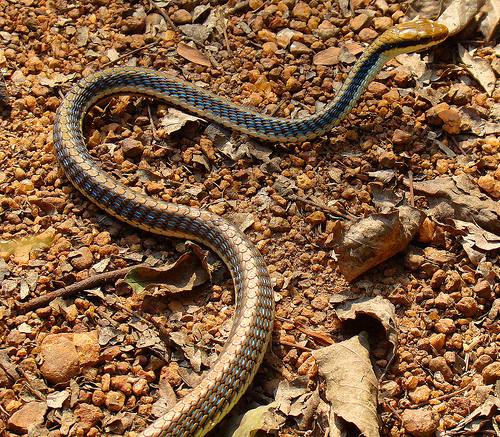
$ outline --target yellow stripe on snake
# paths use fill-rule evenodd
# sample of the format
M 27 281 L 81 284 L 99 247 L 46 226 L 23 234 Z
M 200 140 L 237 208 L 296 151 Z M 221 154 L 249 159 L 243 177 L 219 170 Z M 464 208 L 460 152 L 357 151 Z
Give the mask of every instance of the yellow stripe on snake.
M 216 363 L 206 374 L 201 383 L 185 396 L 170 410 L 141 433 L 140 437 L 196 437 L 205 435 L 224 417 L 240 398 L 250 384 L 260 365 L 271 337 L 274 315 L 274 303 L 273 290 L 264 260 L 252 243 L 234 226 L 222 218 L 205 210 L 164 202 L 137 192 L 115 180 L 98 166 L 87 151 L 82 130 L 83 118 L 92 105 L 110 95 L 129 93 L 152 97 L 185 109 L 226 127 L 265 141 L 295 142 L 313 139 L 329 131 L 346 116 L 386 61 L 398 54 L 423 49 L 442 42 L 447 37 L 447 28 L 424 19 L 396 26 L 386 31 L 367 48 L 352 69 L 335 99 L 319 112 L 306 118 L 290 119 L 272 117 L 249 111 L 213 94 L 170 75 L 148 69 L 120 67 L 98 72 L 85 78 L 67 94 L 57 113 L 54 129 L 54 145 L 57 156 L 68 178 L 86 196 L 104 210 L 121 220 L 134 226 L 157 234 L 194 240 L 206 245 L 218 254 L 229 268 L 235 285 L 236 305 L 234 322 L 226 344 Z

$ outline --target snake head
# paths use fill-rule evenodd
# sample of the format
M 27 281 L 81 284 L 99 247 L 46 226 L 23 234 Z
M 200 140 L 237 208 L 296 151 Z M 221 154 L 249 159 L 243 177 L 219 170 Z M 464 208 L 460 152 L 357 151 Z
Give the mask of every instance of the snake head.
M 448 28 L 442 24 L 425 19 L 419 19 L 412 21 L 398 24 L 384 32 L 379 38 L 380 43 L 390 45 L 390 56 L 394 56 L 398 54 L 412 52 L 422 50 L 438 44 L 444 41 L 448 35 Z

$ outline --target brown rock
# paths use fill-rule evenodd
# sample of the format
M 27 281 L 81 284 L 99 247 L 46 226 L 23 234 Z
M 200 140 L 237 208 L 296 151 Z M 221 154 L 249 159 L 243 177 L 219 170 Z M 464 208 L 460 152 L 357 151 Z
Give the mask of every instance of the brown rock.
M 454 321 L 451 319 L 446 318 L 438 320 L 435 324 L 435 329 L 438 333 L 451 334 L 455 332 L 456 331 L 456 327 Z
M 496 381 L 500 380 L 500 362 L 493 362 L 485 367 L 482 372 L 483 380 L 485 384 L 492 384 L 496 383 Z
M 442 374 L 446 381 L 451 381 L 453 378 L 453 373 L 451 369 L 448 365 L 445 358 L 441 356 L 437 356 L 439 357 L 432 358 L 429 362 L 429 368 L 434 372 L 439 372 Z
M 112 377 L 111 380 L 111 385 L 110 385 L 113 390 L 117 390 L 123 393 L 128 396 L 133 393 L 132 392 L 132 385 L 129 381 L 130 378 L 126 375 L 120 375 Z
M 308 4 L 304 2 L 298 2 L 295 6 L 292 11 L 293 16 L 297 19 L 301 21 L 306 21 L 310 18 L 312 11 Z
M 300 90 L 302 86 L 300 82 L 296 78 L 292 77 L 290 77 L 286 82 L 286 89 L 291 92 L 294 93 Z
M 451 293 L 455 292 L 460 290 L 462 285 L 462 279 L 460 274 L 456 271 L 451 271 L 447 276 L 445 282 L 445 288 L 446 292 Z
M 368 87 L 368 91 L 372 93 L 375 97 L 381 98 L 384 94 L 388 93 L 389 89 L 386 85 L 376 81 L 372 81 L 369 85 Z
M 84 431 L 88 431 L 91 427 L 98 425 L 103 418 L 104 418 L 104 414 L 99 407 L 85 403 L 80 403 L 76 408 L 74 412 L 75 417 L 78 419 L 78 427 L 84 430 Z
M 121 410 L 125 404 L 126 398 L 125 394 L 119 391 L 110 391 L 106 393 L 106 397 L 105 404 L 108 409 L 113 412 L 117 412 Z
M 486 280 L 481 280 L 483 281 L 480 281 L 474 286 L 473 290 L 476 294 L 478 297 L 490 300 L 492 299 L 491 295 L 492 295 L 490 282 Z
M 471 103 L 473 92 L 472 88 L 465 84 L 461 82 L 453 86 L 452 85 L 450 93 L 452 96 L 452 101 L 454 105 L 460 106 L 464 106 Z
M 215 150 L 213 146 L 213 142 L 210 140 L 205 138 L 201 138 L 203 139 L 200 139 L 200 146 L 202 151 L 207 157 L 210 161 L 214 161 L 216 159 Z
M 454 300 L 453 299 L 449 294 L 441 292 L 436 297 L 434 302 L 436 306 L 437 307 L 443 309 L 449 308 L 454 304 Z
M 420 268 L 423 263 L 424 263 L 425 259 L 423 256 L 417 253 L 413 252 L 409 252 L 405 254 L 404 263 L 405 267 L 409 268 L 411 270 L 415 271 Z
M 389 29 L 389 28 L 393 26 L 393 21 L 391 17 L 384 16 L 382 17 L 374 17 L 373 19 L 373 23 L 374 27 L 377 31 L 382 32 Z
M 496 199 L 500 198 L 500 182 L 493 177 L 489 175 L 479 177 L 478 182 L 479 187 Z
M 144 145 L 139 141 L 129 137 L 129 138 L 124 139 L 121 143 L 122 150 L 124 155 L 130 157 L 135 157 L 139 156 L 143 153 L 144 149 Z
M 473 365 L 473 366 L 478 372 L 482 372 L 485 368 L 485 367 L 489 365 L 493 362 L 493 358 L 488 355 L 484 354 L 479 357 L 476 360 Z
M 391 151 L 387 151 L 389 152 L 384 152 L 380 155 L 379 160 L 379 162 L 383 167 L 388 168 L 393 168 L 397 159 L 395 154 Z
M 142 378 L 133 383 L 132 387 L 132 391 L 135 396 L 142 396 L 148 393 L 149 391 L 149 387 L 147 381 Z
M 434 289 L 435 289 L 439 288 L 446 278 L 446 272 L 440 269 L 433 274 L 433 275 L 430 282 L 430 286 Z
M 145 184 L 146 191 L 150 194 L 157 194 L 164 190 L 165 188 L 164 184 L 160 182 L 154 181 L 147 181 Z
M 358 34 L 361 41 L 366 42 L 370 42 L 376 38 L 377 38 L 378 34 L 376 31 L 370 28 L 364 28 Z
M 392 140 L 394 145 L 399 146 L 403 146 L 411 144 L 413 140 L 413 135 L 400 129 L 396 129 L 394 132 Z
M 306 223 L 308 223 L 314 225 L 320 224 L 326 221 L 326 217 L 324 213 L 321 211 L 316 211 L 308 215 L 305 219 Z
M 60 334 L 69 336 L 70 339 L 76 348 L 79 359 L 80 366 L 85 367 L 93 366 L 99 362 L 100 358 L 100 347 L 98 339 L 99 335 L 95 329 L 94 331 L 84 332 L 72 334 Z
M 457 304 L 457 309 L 458 309 L 463 313 L 465 317 L 473 317 L 476 313 L 478 309 L 478 304 L 474 298 L 470 297 L 463 297 Z
M 179 370 L 179 366 L 176 362 L 172 362 L 169 366 L 164 366 L 161 371 L 160 380 L 165 379 L 173 387 L 178 387 L 183 381 L 180 375 Z
M 357 33 L 362 29 L 367 27 L 370 23 L 370 18 L 367 14 L 363 13 L 360 14 L 351 19 L 349 24 L 352 30 L 356 33 Z
M 100 246 L 101 247 L 107 244 L 111 243 L 111 237 L 109 232 L 101 232 L 95 236 L 94 239 L 94 243 Z
M 443 129 L 447 132 L 451 134 L 456 134 L 460 133 L 460 123 L 461 119 L 459 111 L 455 106 L 450 108 L 442 111 L 437 114 L 443 121 Z
M 280 217 L 272 217 L 269 223 L 269 228 L 274 232 L 288 232 L 291 230 L 291 226 L 289 222 L 284 218 Z
M 19 434 L 24 434 L 29 432 L 29 430 L 44 423 L 44 417 L 47 410 L 47 404 L 44 402 L 30 402 L 14 413 L 12 415 L 8 420 L 8 429 Z
M 173 13 L 171 17 L 172 21 L 176 24 L 182 25 L 183 24 L 188 24 L 192 22 L 192 17 L 190 13 L 187 10 L 183 9 L 179 9 Z
M 402 414 L 403 426 L 407 432 L 416 437 L 431 437 L 437 429 L 439 425 L 439 415 L 431 409 L 425 408 L 412 410 L 407 408 Z
M 414 404 L 417 404 L 428 401 L 430 397 L 432 392 L 430 388 L 426 385 L 418 387 L 417 388 L 409 392 L 408 394 L 411 400 Z
M 303 54 L 307 54 L 312 52 L 312 51 L 309 47 L 302 43 L 297 41 L 295 41 L 291 44 L 290 49 L 290 53 L 295 56 L 299 56 Z
M 442 334 L 432 334 L 429 338 L 429 343 L 434 347 L 436 351 L 440 351 L 444 346 L 446 338 L 445 334 L 440 333 Z
M 443 124 L 443 120 L 439 117 L 439 114 L 443 111 L 448 110 L 450 107 L 447 103 L 443 102 L 427 110 L 425 114 L 427 122 L 431 124 L 437 125 L 441 125 Z
M 72 341 L 67 338 L 64 334 L 47 335 L 42 343 L 40 353 L 43 361 L 40 370 L 43 376 L 50 382 L 54 384 L 62 383 L 66 383 L 78 374 L 80 370 L 78 353 L 75 346 Z
M 84 246 L 78 250 L 79 254 L 75 257 L 70 259 L 70 263 L 75 269 L 79 271 L 87 269 L 91 267 L 93 263 L 93 257 L 92 253 L 88 247 Z

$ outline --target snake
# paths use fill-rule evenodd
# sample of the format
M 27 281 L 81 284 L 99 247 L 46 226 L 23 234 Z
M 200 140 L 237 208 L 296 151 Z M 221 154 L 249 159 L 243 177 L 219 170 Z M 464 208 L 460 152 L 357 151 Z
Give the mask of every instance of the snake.
M 398 24 L 384 32 L 365 50 L 349 72 L 340 90 L 329 104 L 311 116 L 290 119 L 264 115 L 238 105 L 174 76 L 147 68 L 133 67 L 115 67 L 96 72 L 85 77 L 66 94 L 58 109 L 54 122 L 53 141 L 55 154 L 67 177 L 81 193 L 105 211 L 124 222 L 151 233 L 196 241 L 213 250 L 227 266 L 233 280 L 235 292 L 235 311 L 231 331 L 218 358 L 199 383 L 170 409 L 140 433 L 139 437 L 202 437 L 216 426 L 238 401 L 252 381 L 262 361 L 271 338 L 273 328 L 275 299 L 273 286 L 263 257 L 249 239 L 229 221 L 210 211 L 180 204 L 171 203 L 146 195 L 117 181 L 97 164 L 87 149 L 83 132 L 83 118 L 92 106 L 107 97 L 120 94 L 132 94 L 154 98 L 198 115 L 233 130 L 267 142 L 297 142 L 311 140 L 327 133 L 349 113 L 367 87 L 388 60 L 399 54 L 425 49 L 441 42 L 447 37 L 448 31 L 444 25 L 424 19 Z

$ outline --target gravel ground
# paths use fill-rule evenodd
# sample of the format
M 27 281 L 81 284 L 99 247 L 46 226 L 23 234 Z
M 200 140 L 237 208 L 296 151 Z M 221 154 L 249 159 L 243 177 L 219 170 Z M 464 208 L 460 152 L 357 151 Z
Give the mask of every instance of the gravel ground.
M 427 436 L 452 429 L 489 399 L 493 406 L 483 413 L 486 427 L 496 426 L 497 386 L 500 374 L 497 314 L 500 291 L 499 234 L 500 158 L 495 119 L 500 93 L 487 94 L 455 60 L 456 41 L 437 47 L 432 55 L 406 58 L 407 66 L 391 60 L 341 126 L 319 140 L 276 147 L 222 132 L 200 120 L 171 119 L 164 104 L 130 96 L 116 97 L 93 109 L 84 122 L 89 147 L 106 171 L 156 198 L 204 208 L 247 223 L 246 233 L 264 255 L 276 290 L 277 314 L 272 344 L 254 384 L 241 401 L 241 410 L 272 401 L 278 382 L 306 375 L 309 389 L 324 389 L 310 352 L 330 342 L 347 339 L 360 329 L 340 320 L 335 307 L 349 298 L 383 296 L 395 305 L 399 344 L 392 359 L 390 342 L 383 334 L 370 337 L 372 358 L 381 390 L 379 409 L 382 435 Z M 140 263 L 158 266 L 174 262 L 188 248 L 184 241 L 151 236 L 112 219 L 73 188 L 58 165 L 53 152 L 52 125 L 62 96 L 82 77 L 111 65 L 143 66 L 169 72 L 264 113 L 287 117 L 307 115 L 331 100 L 356 57 L 378 34 L 400 21 L 406 12 L 402 4 L 357 0 L 350 4 L 355 13 L 349 17 L 333 1 L 253 1 L 224 4 L 179 0 L 171 4 L 98 0 L 90 2 L 0 0 L 0 64 L 10 102 L 2 107 L 0 146 L 0 343 L 0 436 L 31 435 L 137 435 L 164 407 L 159 394 L 168 400 L 185 394 L 217 356 L 229 331 L 234 300 L 229 276 L 222 271 L 212 282 L 172 296 L 163 285 L 140 294 L 116 278 L 104 286 L 88 282 L 95 276 Z M 438 194 L 452 205 L 451 213 L 430 214 L 407 249 L 349 283 L 339 269 L 334 247 L 341 226 L 381 211 L 381 187 L 384 201 L 392 203 L 388 191 L 429 212 Z M 19 304 L 82 281 L 79 292 L 35 308 Z M 309 423 L 300 429 L 291 417 L 280 430 L 279 436 L 324 435 L 322 425 Z M 479 219 L 456 204 L 467 194 L 466 204 L 480 203 L 489 234 L 476 229 Z M 499 62 L 494 48 L 479 46 L 477 54 L 494 66 Z M 460 191 L 464 176 L 474 189 Z M 413 73 L 421 68 L 426 80 L 417 80 Z M 455 188 L 436 183 L 455 180 Z M 475 127 L 488 122 L 481 133 Z

